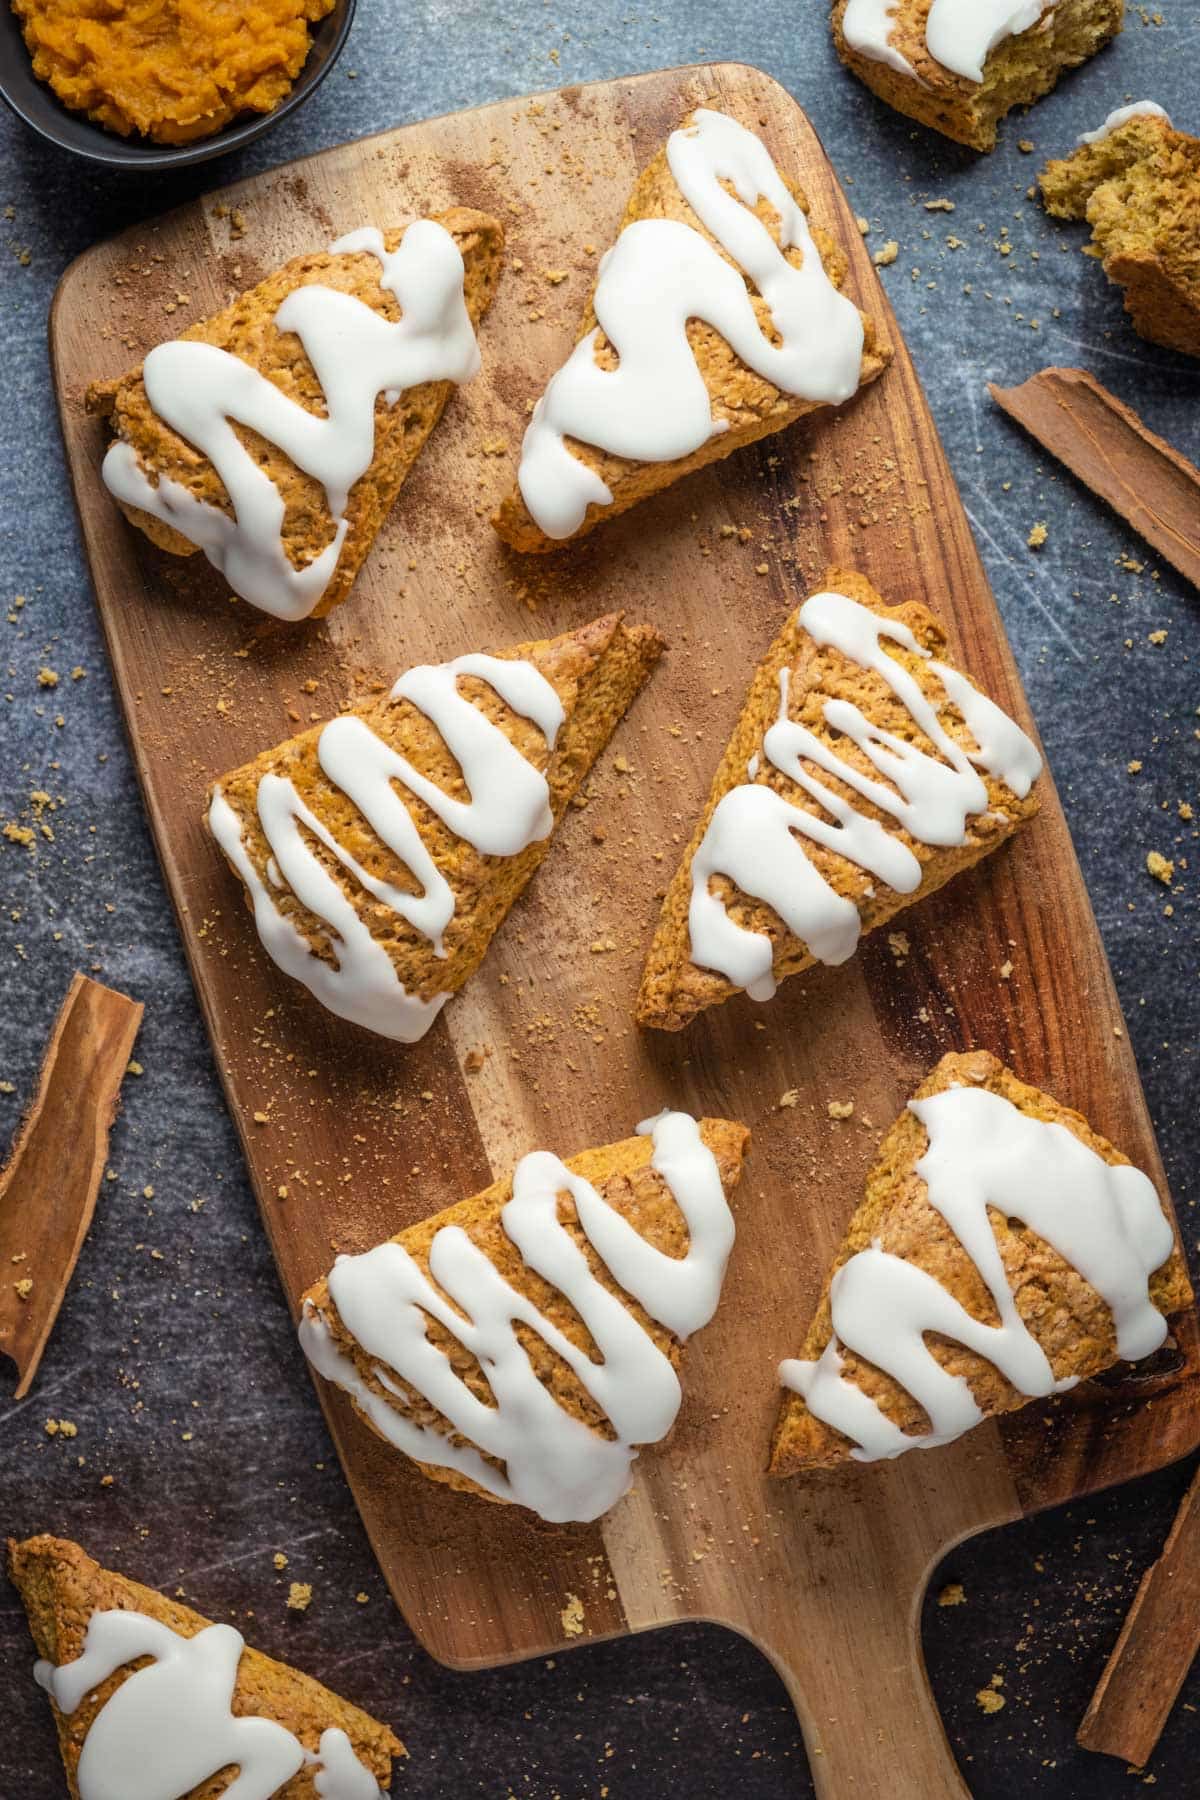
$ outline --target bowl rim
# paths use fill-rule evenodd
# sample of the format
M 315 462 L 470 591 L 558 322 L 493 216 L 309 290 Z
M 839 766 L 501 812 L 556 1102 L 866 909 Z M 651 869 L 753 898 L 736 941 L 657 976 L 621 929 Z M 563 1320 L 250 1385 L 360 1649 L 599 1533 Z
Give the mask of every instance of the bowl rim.
M 341 56 L 355 15 L 357 0 L 336 0 L 333 8 L 314 28 L 308 56 L 288 94 L 270 111 L 235 121 L 210 136 L 179 145 L 156 145 L 135 135 L 127 140 L 64 106 L 47 83 L 42 82 L 29 67 L 29 78 L 58 111 L 94 129 L 97 140 L 95 145 L 68 141 L 46 119 L 35 117 L 14 91 L 25 85 L 22 77 L 12 85 L 0 64 L 0 97 L 27 128 L 62 152 L 100 166 L 131 172 L 150 172 L 199 164 L 230 152 L 258 139 L 306 100 L 319 87 Z M 332 25 L 332 37 L 319 65 L 310 72 L 309 64 L 320 33 Z M 9 12 L 22 55 L 28 56 L 18 17 Z M 6 11 L 10 0 L 0 0 Z

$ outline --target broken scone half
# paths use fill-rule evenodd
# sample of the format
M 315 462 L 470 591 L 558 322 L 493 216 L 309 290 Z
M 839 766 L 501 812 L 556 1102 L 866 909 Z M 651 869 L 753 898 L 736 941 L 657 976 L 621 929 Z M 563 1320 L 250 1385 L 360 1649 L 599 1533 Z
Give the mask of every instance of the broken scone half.
M 604 258 L 576 348 L 539 400 L 524 439 L 516 486 L 493 520 L 502 539 L 520 551 L 544 552 L 587 531 L 692 472 L 822 406 L 841 403 L 882 372 L 892 353 L 875 326 L 840 290 L 848 260 L 831 236 L 807 218 L 807 202 L 754 133 L 725 113 L 701 108 L 670 136 L 633 188 L 616 243 Z
M 843 63 L 895 110 L 971 148 L 989 152 L 995 145 L 998 121 L 1016 106 L 1028 106 L 1053 88 L 1062 74 L 1097 53 L 1121 28 L 1125 0 L 960 0 L 833 0 L 832 21 L 836 50 Z
M 1158 103 L 1142 101 L 1115 110 L 1096 131 L 1085 134 L 1072 154 L 1049 161 L 1038 177 L 1046 210 L 1058 218 L 1085 219 L 1092 228 L 1092 241 L 1085 252 L 1098 258 L 1108 279 L 1121 288 L 1135 329 L 1144 339 L 1193 357 L 1200 357 L 1200 138 L 1175 128 Z
M 304 1297 L 300 1341 L 317 1371 L 345 1391 L 375 1432 L 417 1463 L 423 1474 L 454 1489 L 525 1507 L 549 1522 L 593 1521 L 615 1504 L 628 1489 L 637 1447 L 664 1439 L 681 1406 L 679 1367 L 684 1341 L 714 1316 L 735 1231 L 727 1197 L 738 1182 L 749 1133 L 737 1123 L 667 1111 L 641 1125 L 637 1136 L 562 1160 L 544 1150 L 524 1157 L 511 1177 L 361 1255 L 345 1255 Z
M 1122 1360 L 1138 1360 L 1160 1348 L 1168 1334 L 1167 1317 L 1186 1308 L 1193 1298 L 1173 1227 L 1152 1182 L 1075 1112 L 1021 1080 L 989 1053 L 979 1051 L 945 1056 L 886 1135 L 798 1359 L 780 1365 L 786 1390 L 772 1444 L 770 1470 L 778 1476 L 947 1444 L 984 1419 L 1060 1392 Z
M 934 615 L 916 601 L 889 608 L 864 576 L 834 568 L 785 625 L 760 666 L 690 844 L 666 894 L 639 991 L 636 1016 L 641 1024 L 673 1031 L 741 989 L 760 1002 L 773 997 L 779 981 L 821 962 L 839 964 L 854 954 L 859 938 L 987 855 L 1037 812 L 1031 789 L 1041 767 L 1039 753 L 1022 730 L 945 658 L 945 636 Z
M 208 828 L 246 889 L 261 941 L 277 965 L 339 1016 L 395 1041 L 416 1042 L 481 961 L 491 938 L 545 854 L 555 825 L 658 659 L 663 646 L 656 631 L 613 614 L 555 638 L 409 669 L 385 696 L 300 735 L 220 780 L 209 793 Z
M 215 1797 L 225 1792 L 236 1767 L 238 1790 L 260 1796 L 286 1794 L 289 1800 L 365 1799 L 391 1787 L 392 1760 L 406 1751 L 390 1729 L 301 1672 L 247 1647 L 240 1633 L 227 1623 L 215 1624 L 178 1602 L 100 1566 L 75 1542 L 44 1535 L 9 1544 L 9 1572 L 25 1607 L 39 1659 L 35 1676 L 51 1697 L 71 1800 L 146 1794 L 147 1758 L 153 1763 L 155 1793 Z
M 470 380 L 480 367 L 475 328 L 496 291 L 503 249 L 503 228 L 485 213 L 457 208 L 385 233 L 371 226 L 347 233 L 326 250 L 295 258 L 211 318 L 148 353 L 140 369 L 89 389 L 88 408 L 106 418 L 113 434 L 101 473 L 125 515 L 159 547 L 180 557 L 202 551 L 242 599 L 283 620 L 323 615 L 343 601 L 422 447 L 436 425 L 455 385 Z

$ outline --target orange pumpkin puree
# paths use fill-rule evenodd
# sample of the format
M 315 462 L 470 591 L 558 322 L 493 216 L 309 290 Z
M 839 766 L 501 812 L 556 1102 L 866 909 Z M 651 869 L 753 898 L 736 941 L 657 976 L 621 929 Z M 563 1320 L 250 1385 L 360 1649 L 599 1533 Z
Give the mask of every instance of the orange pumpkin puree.
M 124 137 L 137 132 L 160 143 L 183 143 L 212 134 L 243 112 L 269 112 L 283 99 L 301 70 L 310 49 L 310 26 L 330 12 L 336 0 L 12 0 L 39 78 L 48 82 L 61 101 Z

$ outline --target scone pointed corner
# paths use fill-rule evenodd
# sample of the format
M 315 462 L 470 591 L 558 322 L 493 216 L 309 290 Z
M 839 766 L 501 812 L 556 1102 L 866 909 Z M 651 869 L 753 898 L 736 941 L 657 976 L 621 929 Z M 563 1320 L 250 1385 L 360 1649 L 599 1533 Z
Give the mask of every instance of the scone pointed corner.
M 831 566 L 823 583 L 784 624 L 756 671 L 687 849 L 668 887 L 645 965 L 635 1013 L 640 1025 L 678 1031 L 700 1012 L 744 990 L 757 1000 L 770 999 L 781 981 L 820 962 L 838 964 L 852 956 L 859 939 L 989 854 L 1036 815 L 1040 755 L 1027 735 L 946 657 L 946 637 L 935 615 L 919 601 L 888 605 L 864 574 Z M 943 797 L 935 801 L 927 784 L 911 785 L 913 769 L 929 777 Z
M 764 144 L 733 118 L 703 107 L 688 115 L 635 181 L 612 251 L 603 266 L 582 318 L 575 354 L 553 378 L 525 435 L 518 478 L 491 520 L 501 539 L 513 550 L 542 555 L 577 540 L 601 524 L 702 467 L 783 428 L 810 411 L 842 403 L 881 374 L 892 358 L 892 347 L 874 318 L 855 307 L 841 292 L 849 264 L 842 248 L 818 221 L 796 182 L 772 163 Z M 697 410 L 698 390 L 689 396 L 672 383 L 649 401 L 637 365 L 645 359 L 649 377 L 689 360 L 643 344 L 638 317 L 623 314 L 622 292 L 653 287 L 661 263 L 677 271 L 682 264 L 695 290 L 686 334 L 706 421 L 695 436 L 678 422 Z M 755 210 L 732 198 L 713 178 L 711 193 L 674 151 L 680 142 L 713 130 L 720 142 L 719 157 L 740 159 L 746 191 L 756 186 L 762 203 Z M 774 280 L 798 282 L 792 304 L 806 314 L 806 330 L 821 339 L 823 368 L 768 346 L 782 331 L 759 286 Z M 614 377 L 594 443 L 588 434 L 589 408 L 564 404 L 563 381 L 582 368 L 580 349 L 594 336 L 594 368 Z M 720 294 L 730 267 L 746 276 L 745 317 L 730 322 L 729 293 Z M 646 435 L 646 418 L 633 428 L 631 419 L 645 403 L 656 427 L 663 427 L 665 447 L 639 455 L 634 440 Z M 640 316 L 653 330 L 670 332 L 675 304 L 666 296 Z M 817 272 L 801 296 L 797 273 L 814 258 Z M 562 410 L 561 431 L 546 407 Z
M 1046 1391 L 1026 1392 L 1016 1380 L 1043 1361 L 1055 1384 L 1099 1374 L 1133 1348 L 1148 1353 L 1167 1320 L 1192 1304 L 1192 1290 L 1170 1214 L 1151 1183 L 1079 1113 L 1016 1076 L 997 1056 L 978 1050 L 943 1056 L 885 1136 L 829 1275 L 791 1378 L 781 1369 L 784 1390 L 770 1445 L 768 1472 L 778 1477 L 838 1467 L 856 1454 L 856 1428 L 866 1441 L 866 1462 L 949 1441 L 980 1420 L 1023 1407 Z M 854 1288 L 853 1305 L 886 1322 L 873 1359 L 838 1333 L 845 1270 L 860 1282 L 866 1269 L 877 1289 Z M 930 1196 L 931 1180 L 951 1179 L 958 1203 L 974 1183 L 977 1232 L 959 1211 L 952 1222 Z M 1014 1303 L 1006 1325 L 988 1326 L 988 1317 L 1005 1319 L 987 1279 L 991 1245 Z M 914 1306 L 924 1350 L 911 1354 L 904 1321 Z M 898 1268 L 909 1306 L 891 1307 L 887 1280 Z M 1086 1243 L 1093 1285 L 1065 1251 Z M 818 1416 L 808 1405 L 831 1350 Z M 924 1404 L 899 1378 L 900 1367 L 924 1384 Z M 949 1393 L 953 1429 L 927 1409 L 945 1404 Z M 985 1114 L 950 1115 L 987 1095 Z M 966 1176 L 955 1172 L 956 1143 L 970 1161 Z

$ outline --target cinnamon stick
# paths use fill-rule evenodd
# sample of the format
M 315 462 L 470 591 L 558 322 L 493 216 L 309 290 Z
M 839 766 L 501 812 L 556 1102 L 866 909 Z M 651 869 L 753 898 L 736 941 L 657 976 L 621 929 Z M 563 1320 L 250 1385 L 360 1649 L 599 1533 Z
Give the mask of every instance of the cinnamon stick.
M 16 1363 L 19 1378 L 14 1398 L 27 1394 L 56 1319 L 93 1214 L 121 1084 L 143 1012 L 143 1005 L 78 973 L 73 978 L 47 1045 L 35 1095 L 18 1132 L 8 1164 L 0 1175 L 0 1349 Z
M 1119 1757 L 1127 1764 L 1142 1768 L 1151 1756 L 1189 1668 L 1200 1649 L 1200 1469 L 1182 1503 L 1160 1559 L 1144 1575 L 1117 1642 L 1076 1736 L 1081 1747 Z
M 1138 416 L 1083 370 L 1050 367 L 1015 388 L 1004 389 L 989 383 L 989 392 L 996 402 L 1194 585 L 1200 588 L 1200 471 L 1169 444 L 1149 430 Z

